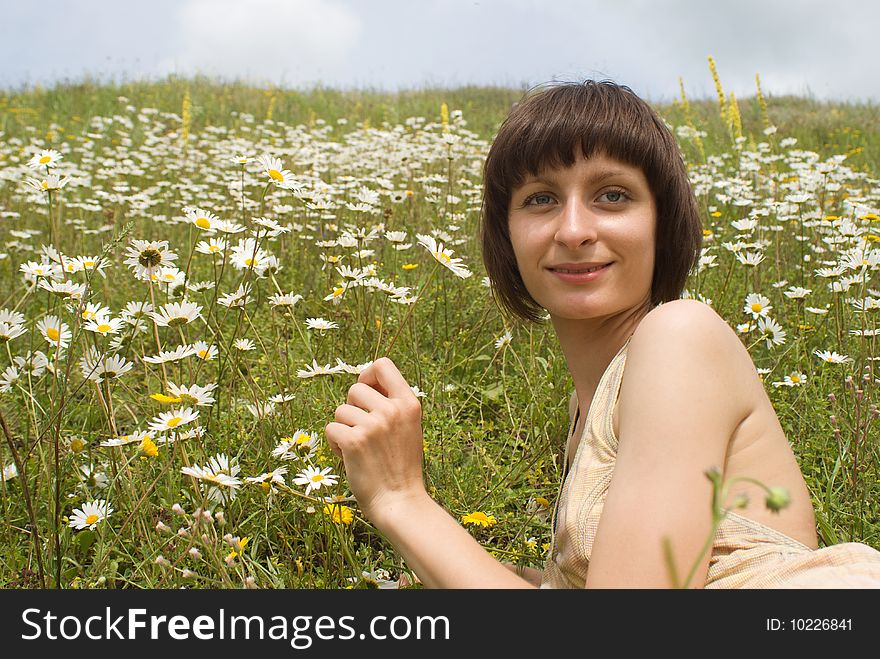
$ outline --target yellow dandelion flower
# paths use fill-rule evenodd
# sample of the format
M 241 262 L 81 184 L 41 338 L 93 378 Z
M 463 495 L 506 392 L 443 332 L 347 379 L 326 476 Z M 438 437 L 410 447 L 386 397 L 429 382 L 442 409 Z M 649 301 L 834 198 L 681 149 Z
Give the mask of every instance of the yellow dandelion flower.
M 478 511 L 462 516 L 461 520 L 463 524 L 468 525 L 481 526 L 485 528 L 489 528 L 495 525 L 497 521 L 495 517 L 491 515 L 487 515 L 481 511 Z
M 158 447 L 149 436 L 145 436 L 141 442 L 139 447 L 141 452 L 145 455 L 149 457 L 158 457 Z
M 407 263 L 400 266 L 405 270 L 412 270 L 417 268 L 418 264 L 411 263 Z
M 336 503 L 325 505 L 323 509 L 323 513 L 329 516 L 333 523 L 347 525 L 351 524 L 354 517 L 352 509 L 350 507 Z
M 179 396 L 175 397 L 169 396 L 159 393 L 150 394 L 150 398 L 164 404 L 171 404 L 178 403 L 182 402 L 182 397 Z

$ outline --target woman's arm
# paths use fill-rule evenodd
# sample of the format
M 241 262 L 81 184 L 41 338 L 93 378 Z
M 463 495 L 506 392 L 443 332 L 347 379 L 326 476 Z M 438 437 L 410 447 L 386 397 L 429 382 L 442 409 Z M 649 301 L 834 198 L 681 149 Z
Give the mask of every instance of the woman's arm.
M 729 439 L 749 410 L 746 387 L 755 375 L 750 356 L 731 328 L 709 307 L 698 302 L 681 300 L 661 305 L 642 320 L 629 345 L 619 401 L 619 442 L 616 463 L 593 546 L 586 587 L 640 587 L 661 588 L 673 586 L 662 544 L 668 538 L 679 581 L 684 579 L 703 548 L 712 529 L 711 503 L 712 487 L 704 472 L 712 467 L 723 469 Z M 709 553 L 698 562 L 690 587 L 701 587 L 708 571 Z
M 423 441 L 420 403 L 390 358 L 381 358 L 361 373 L 357 382 L 349 390 L 347 403 L 336 408 L 335 421 L 326 425 L 326 435 L 332 449 L 343 458 L 350 487 L 363 513 L 388 539 L 426 586 L 441 588 L 527 588 L 531 584 L 510 571 L 494 558 L 453 518 L 426 493 L 422 473 Z

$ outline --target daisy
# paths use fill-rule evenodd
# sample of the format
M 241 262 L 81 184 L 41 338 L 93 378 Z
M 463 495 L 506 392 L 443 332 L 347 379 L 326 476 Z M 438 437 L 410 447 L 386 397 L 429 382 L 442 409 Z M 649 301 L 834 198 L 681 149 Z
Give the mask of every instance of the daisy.
M 123 357 L 116 355 L 107 356 L 98 354 L 94 347 L 91 347 L 89 351 L 80 359 L 80 366 L 83 376 L 90 380 L 100 383 L 107 379 L 115 379 L 120 377 L 129 371 L 133 368 L 133 364 L 129 362 Z
M 207 466 L 182 467 L 181 472 L 196 478 L 211 485 L 207 493 L 208 498 L 214 502 L 221 503 L 233 500 L 235 496 L 235 490 L 240 487 L 241 481 L 237 476 L 240 470 L 239 466 L 233 462 L 224 454 L 218 454 L 211 458 Z
M 77 284 L 71 281 L 58 281 L 43 279 L 38 284 L 39 288 L 43 289 L 63 299 L 67 299 L 80 300 L 85 293 L 86 284 Z
M 326 467 L 321 470 L 311 466 L 307 466 L 304 470 L 297 474 L 293 481 L 297 485 L 306 486 L 305 494 L 308 495 L 314 490 L 316 491 L 323 487 L 329 487 L 337 484 L 338 476 L 331 473 L 332 467 Z
M 78 256 L 73 261 L 75 270 L 78 272 L 91 271 L 97 271 L 101 276 L 106 277 L 106 274 L 103 268 L 110 267 L 111 263 L 107 260 L 96 256 L 92 257 L 88 256 Z
M 239 241 L 239 244 L 233 248 L 230 259 L 230 263 L 237 269 L 242 270 L 253 270 L 256 274 L 261 275 L 271 264 L 269 253 L 257 246 L 257 241 L 252 238 L 248 238 Z
M 233 344 L 235 348 L 241 351 L 251 351 L 256 349 L 256 345 L 251 339 L 245 338 L 240 338 L 235 340 Z
M 12 325 L 17 325 L 24 324 L 26 320 L 24 315 L 17 311 L 6 309 L 0 309 L 0 323 L 4 323 Z
M 801 287 L 791 287 L 783 293 L 787 297 L 791 299 L 803 299 L 812 292 L 812 289 L 808 289 Z
M 321 331 L 338 328 L 337 323 L 321 318 L 307 318 L 305 323 L 309 329 L 315 329 Z
M 86 321 L 92 320 L 101 321 L 110 317 L 111 313 L 109 308 L 101 305 L 89 302 L 81 312 L 81 318 Z
M 211 238 L 213 239 L 199 241 L 196 246 L 195 251 L 203 254 L 212 255 L 223 253 L 227 249 L 228 243 L 222 238 Z
M 255 477 L 246 477 L 245 481 L 249 483 L 259 484 L 270 496 L 276 492 L 275 484 L 286 485 L 284 475 L 288 472 L 287 467 L 283 466 Z
M 837 364 L 841 364 L 850 362 L 853 360 L 848 356 L 839 354 L 833 351 L 823 351 L 817 350 L 813 353 L 820 359 L 828 363 Z
M 5 482 L 9 480 L 18 476 L 18 472 L 17 467 L 13 462 L 3 468 L 0 472 L 0 482 Z
M 151 312 L 151 315 L 157 325 L 162 326 L 175 327 L 190 323 L 199 317 L 202 307 L 194 303 L 185 300 L 179 303 L 170 303 L 163 306 L 159 312 Z
M 197 354 L 196 346 L 180 345 L 173 350 L 169 351 L 161 351 L 157 356 L 143 356 L 143 361 L 149 363 L 158 364 L 178 361 L 192 355 Z
M 783 381 L 774 382 L 772 383 L 774 387 L 786 386 L 790 387 L 801 386 L 806 382 L 807 376 L 803 373 L 799 372 L 795 372 L 784 377 Z
M 297 374 L 298 378 L 307 378 L 322 375 L 332 375 L 340 372 L 339 367 L 331 367 L 329 363 L 323 366 L 319 366 L 314 358 L 312 365 L 306 365 L 304 369 L 298 369 Z
M 78 470 L 78 476 L 83 483 L 88 487 L 94 487 L 99 489 L 103 489 L 107 488 L 109 484 L 109 480 L 106 474 L 102 472 L 96 471 L 94 465 L 90 464 L 91 465 L 81 465 Z
M 63 323 L 57 316 L 51 315 L 47 315 L 37 323 L 37 330 L 47 341 L 58 349 L 63 349 L 67 347 L 72 337 L 72 334 L 67 324 Z
M 786 333 L 778 323 L 772 319 L 763 316 L 758 318 L 758 329 L 762 336 L 766 341 L 767 349 L 772 348 L 775 346 L 785 344 Z
M 124 326 L 124 321 L 119 318 L 101 318 L 94 320 L 90 320 L 84 325 L 84 329 L 105 336 L 116 333 Z
M 14 361 L 16 366 L 24 374 L 30 373 L 32 377 L 39 377 L 51 366 L 47 356 L 41 351 L 29 352 L 22 356 L 15 356 Z
M 209 211 L 197 207 L 195 208 L 185 208 L 184 213 L 187 221 L 203 231 L 212 231 L 216 229 L 216 225 L 220 218 Z
M 273 456 L 282 460 L 296 460 L 302 457 L 310 457 L 317 449 L 318 439 L 317 435 L 312 436 L 302 430 L 298 430 L 290 437 L 281 438 L 278 444 L 272 452 Z
M 13 389 L 21 380 L 21 372 L 14 366 L 8 366 L 0 375 L 0 393 L 7 393 Z
M 32 282 L 39 278 L 56 278 L 60 279 L 62 276 L 62 269 L 57 265 L 49 263 L 39 263 L 30 261 L 21 265 L 19 269 L 24 275 L 27 280 Z
M 149 429 L 158 432 L 166 432 L 173 431 L 178 427 L 194 421 L 199 415 L 199 411 L 193 411 L 191 407 L 186 407 L 162 413 L 155 417 L 148 425 Z
M 242 232 L 246 230 L 245 226 L 230 220 L 219 220 L 216 224 L 216 229 L 221 232 L 227 234 L 233 234 Z
M 461 278 L 469 278 L 472 274 L 463 263 L 461 258 L 452 258 L 453 250 L 445 249 L 442 243 L 438 244 L 436 240 L 432 236 L 417 234 L 418 242 L 429 251 L 434 258 L 442 265 L 447 268 L 457 276 Z
M 495 348 L 499 349 L 505 346 L 509 345 L 512 339 L 512 333 L 508 330 L 498 338 L 495 342 Z
M 757 293 L 751 293 L 746 297 L 745 304 L 743 308 L 744 313 L 751 314 L 754 320 L 759 317 L 767 317 L 768 312 L 772 309 L 769 299 L 762 295 Z
M 374 362 L 370 361 L 352 366 L 344 362 L 338 357 L 336 359 L 337 364 L 336 366 L 337 372 L 343 372 L 358 375 Z
M 249 296 L 251 288 L 249 284 L 245 283 L 240 285 L 234 293 L 224 294 L 217 299 L 218 304 L 229 308 L 236 307 L 240 308 L 245 306 L 250 301 Z
M 210 345 L 204 341 L 198 341 L 189 348 L 192 350 L 191 354 L 205 361 L 213 360 L 218 354 L 218 349 L 215 344 Z
M 142 443 L 146 437 L 152 439 L 148 432 L 144 431 L 135 431 L 134 433 L 123 435 L 105 440 L 100 443 L 100 446 L 105 447 L 113 447 L 126 445 L 136 443 Z
M 169 249 L 168 241 L 150 241 L 133 239 L 126 251 L 127 258 L 123 262 L 132 269 L 137 278 L 149 280 L 152 274 L 157 274 L 164 267 L 171 266 L 177 258 L 177 254 Z
M 0 321 L 0 343 L 5 343 L 26 333 L 26 327 L 22 324 L 17 324 Z
M 211 406 L 215 401 L 213 396 L 213 392 L 217 387 L 217 383 L 212 383 L 203 387 L 195 384 L 188 387 L 178 385 L 169 381 L 168 384 L 168 390 L 174 397 L 177 402 L 181 402 L 188 405 L 205 406 Z
M 31 169 L 38 169 L 42 167 L 50 168 L 55 167 L 62 158 L 62 154 L 56 150 L 52 149 L 42 150 L 31 158 L 27 163 L 27 167 Z
M 260 167 L 273 183 L 279 186 L 286 183 L 290 182 L 292 175 L 290 171 L 283 168 L 283 164 L 280 159 L 266 155 L 260 155 L 256 160 Z
M 73 513 L 70 517 L 69 526 L 78 530 L 81 530 L 87 527 L 92 531 L 102 521 L 112 515 L 113 509 L 109 503 L 104 499 L 100 499 L 84 503 L 81 509 L 74 509 Z
M 762 252 L 737 252 L 735 255 L 737 260 L 744 265 L 752 267 L 759 265 L 763 261 L 765 257 Z
M 299 294 L 293 294 L 292 292 L 287 294 L 276 294 L 269 297 L 268 300 L 271 305 L 275 307 L 292 307 L 302 300 L 303 296 Z
M 46 192 L 60 189 L 66 186 L 71 181 L 69 176 L 62 178 L 54 174 L 50 174 L 42 179 L 28 178 L 25 183 L 33 189 L 42 192 Z

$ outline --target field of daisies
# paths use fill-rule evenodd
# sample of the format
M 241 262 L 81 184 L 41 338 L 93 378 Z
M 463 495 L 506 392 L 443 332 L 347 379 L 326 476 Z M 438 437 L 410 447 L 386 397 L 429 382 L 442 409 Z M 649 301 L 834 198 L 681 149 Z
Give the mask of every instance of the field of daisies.
M 477 245 L 482 163 L 495 130 L 520 91 L 493 88 L 399 93 L 286 92 L 172 78 L 165 82 L 118 85 L 85 84 L 0 93 L 0 586 L 11 587 L 112 588 L 353 588 L 413 586 L 408 568 L 360 513 L 322 431 L 361 370 L 381 355 L 393 358 L 423 404 L 427 481 L 433 495 L 501 560 L 540 568 L 549 545 L 549 517 L 558 487 L 570 381 L 550 328 L 509 322 L 493 303 Z M 801 466 L 814 500 L 822 543 L 858 540 L 880 545 L 878 442 L 880 206 L 876 109 L 785 99 L 735 99 L 716 78 L 718 100 L 694 102 L 685 97 L 659 109 L 679 138 L 704 215 L 704 249 L 685 294 L 710 304 L 735 328 L 752 355 Z

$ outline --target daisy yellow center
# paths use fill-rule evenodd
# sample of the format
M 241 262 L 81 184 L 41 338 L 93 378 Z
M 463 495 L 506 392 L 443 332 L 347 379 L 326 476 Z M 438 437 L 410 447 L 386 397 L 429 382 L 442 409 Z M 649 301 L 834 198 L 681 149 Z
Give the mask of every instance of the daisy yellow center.
M 219 247 L 215 245 L 211 245 L 210 247 L 209 245 L 209 251 L 212 253 L 216 253 L 220 251 L 220 249 Z
M 295 443 L 298 445 L 302 445 L 310 440 L 310 436 L 305 434 L 304 434 L 297 439 Z
M 74 453 L 78 453 L 82 451 L 85 447 L 85 442 L 79 438 L 74 438 L 70 444 L 70 448 Z
M 96 262 L 92 261 L 88 260 L 90 261 L 86 261 L 82 264 L 86 267 L 94 267 L 95 263 Z
M 41 187 L 45 190 L 47 190 L 49 187 L 48 181 L 47 180 L 43 180 L 41 183 Z
M 181 393 L 179 396 L 180 401 L 186 404 L 192 405 L 198 403 L 198 399 L 195 397 L 185 393 Z
M 208 351 L 206 350 L 202 350 L 198 351 L 198 356 L 203 359 L 206 359 L 208 356 Z
M 344 288 L 340 287 L 334 289 L 333 294 L 334 297 L 340 297 L 344 292 Z
M 51 340 L 56 342 L 59 341 L 60 335 L 59 330 L 53 327 L 46 328 L 46 334 Z
M 99 516 L 94 514 L 90 514 L 92 515 L 87 516 L 85 522 L 88 526 L 95 523 L 99 520 Z
M 792 382 L 796 382 L 796 383 L 801 381 L 800 377 L 796 375 L 792 375 L 791 378 Z
M 47 155 L 42 157 L 41 157 L 39 161 L 40 164 L 45 164 L 51 161 L 51 157 Z
M 279 171 L 274 169 L 270 169 L 267 174 L 274 180 L 279 181 L 279 182 L 284 180 L 283 176 Z
M 437 259 L 443 263 L 448 263 L 452 260 L 451 259 L 448 255 L 442 252 L 435 252 L 434 254 Z
M 251 258 L 247 258 L 246 260 L 245 258 L 245 264 L 248 266 L 252 266 L 256 265 L 256 260 Z
M 759 303 L 753 303 L 751 306 L 751 310 L 754 312 L 760 312 L 763 308 L 763 306 Z
M 210 221 L 204 217 L 200 217 L 196 219 L 195 225 L 203 229 L 210 229 Z
M 173 417 L 166 422 L 167 427 L 175 427 L 180 424 L 183 420 L 182 417 Z
M 84 311 L 82 314 L 82 318 L 87 320 L 91 320 L 96 318 L 97 317 L 95 312 L 89 311 Z
M 178 316 L 180 317 L 175 317 L 168 320 L 168 326 L 173 327 L 183 325 L 187 323 L 188 319 L 185 317 Z
M 97 327 L 97 328 L 99 332 L 104 333 L 108 332 L 111 328 L 112 327 L 108 324 L 102 324 Z
M 320 474 L 316 474 L 311 477 L 312 482 L 318 483 L 323 481 L 325 479 L 324 475 Z

